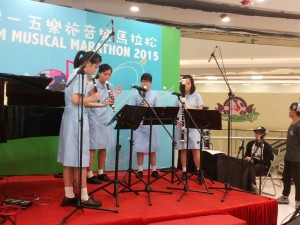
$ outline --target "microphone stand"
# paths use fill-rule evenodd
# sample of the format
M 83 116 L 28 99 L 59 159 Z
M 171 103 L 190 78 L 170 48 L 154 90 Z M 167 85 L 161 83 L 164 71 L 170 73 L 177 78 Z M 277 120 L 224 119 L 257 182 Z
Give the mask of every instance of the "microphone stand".
M 237 157 L 238 160 L 239 156 L 239 155 L 242 150 L 242 154 L 241 159 L 242 159 L 241 166 L 242 170 L 241 168 L 241 185 L 242 187 L 243 179 L 243 175 L 244 161 L 244 139 L 243 139 L 239 148 L 238 154 Z
M 228 80 L 226 74 L 224 75 L 223 71 L 220 66 L 215 56 L 214 51 L 211 55 L 212 59 L 213 57 L 218 67 L 225 82 L 227 86 L 229 91 L 228 94 L 228 106 L 229 108 L 228 113 L 229 111 L 228 118 L 228 156 L 232 155 L 230 154 L 231 142 L 230 144 L 231 138 L 231 117 L 232 111 L 231 102 L 232 98 L 233 100 L 236 104 L 237 106 L 237 103 L 235 99 L 235 95 L 234 95 L 228 82 Z
M 251 167 L 252 161 L 253 161 L 254 173 L 253 171 L 254 175 L 254 179 L 256 176 L 256 166 L 253 160 L 253 159 L 255 155 L 259 148 L 261 148 L 260 161 L 260 166 L 259 171 L 260 169 L 259 176 L 259 193 L 261 196 L 261 186 L 262 170 L 261 172 L 262 166 L 261 162 L 262 160 L 263 149 L 262 144 L 264 143 L 260 142 L 262 143 L 258 143 L 258 145 L 256 145 L 256 149 L 255 150 L 251 156 L 251 158 L 249 162 L 250 168 L 249 167 L 249 172 L 251 172 Z M 251 184 L 252 186 L 252 182 L 251 180 Z
M 103 46 L 112 36 L 113 38 L 115 34 L 114 31 L 110 32 L 109 34 L 104 41 L 96 50 L 95 52 L 93 48 L 93 54 L 82 64 L 77 72 L 77 74 L 69 81 L 68 82 L 66 85 L 67 88 L 73 81 L 77 76 L 77 75 L 81 74 L 84 75 L 84 68 L 85 68 L 87 64 L 92 58 Z M 98 44 L 100 40 L 103 35 L 103 33 L 96 43 L 95 46 L 97 46 L 97 44 Z M 113 25 L 113 20 L 111 20 L 111 21 Z
M 81 197 L 82 179 L 82 163 L 83 143 L 83 111 L 84 105 L 83 107 L 84 86 L 84 73 L 85 75 L 84 68 L 85 68 L 87 64 L 92 58 L 100 49 L 107 41 L 112 35 L 114 35 L 115 34 L 111 33 L 110 34 L 99 48 L 82 64 L 77 72 L 77 73 L 66 85 L 67 88 L 75 79 L 80 73 L 81 77 L 81 89 L 82 93 L 81 94 L 80 111 L 81 115 L 80 116 L 80 136 L 79 163 L 79 169 L 78 174 L 79 178 L 77 202 L 76 207 L 70 214 L 63 218 L 63 220 L 57 225 L 61 225 L 65 223 L 76 211 L 80 209 L 81 210 L 84 208 L 94 209 L 97 210 L 110 211 L 118 214 L 118 210 L 109 209 L 97 207 L 86 206 L 85 207 L 81 201 Z
M 261 188 L 262 184 L 262 159 L 264 146 L 263 145 L 263 139 L 260 138 L 261 142 L 259 142 L 254 153 L 252 154 L 250 162 L 251 162 L 251 159 L 252 161 L 254 157 L 256 152 L 257 152 L 260 147 L 261 149 L 261 153 L 259 159 L 260 157 L 259 174 L 259 193 L 261 196 L 262 192 Z M 254 170 L 254 175 L 256 175 L 255 172 Z M 256 167 L 254 163 L 254 168 Z
M 260 161 L 260 165 L 259 180 L 259 193 L 261 196 L 262 192 L 262 159 L 264 145 L 263 147 L 263 141 L 261 144 L 261 148 Z
M 214 52 L 211 54 L 211 58 L 214 58 L 215 61 L 224 80 L 227 86 L 229 91 L 228 94 L 228 108 L 229 106 L 228 115 L 228 141 L 227 145 L 228 149 L 227 155 L 230 156 L 231 142 L 230 144 L 231 138 L 231 111 L 232 109 L 231 104 L 231 100 L 233 100 L 236 104 L 237 106 L 237 103 L 235 99 L 235 95 L 234 95 L 228 82 L 226 74 L 224 75 L 223 71 L 220 66 L 217 59 L 216 58 Z M 212 187 L 211 189 L 225 189 L 225 192 L 221 200 L 221 202 L 224 202 L 227 194 L 230 190 L 236 190 L 231 187 L 230 183 L 225 182 L 224 186 L 226 187 L 222 188 L 216 188 Z M 247 192 L 242 190 L 237 190 L 235 191 L 245 192 Z M 220 51 L 220 48 L 219 49 Z

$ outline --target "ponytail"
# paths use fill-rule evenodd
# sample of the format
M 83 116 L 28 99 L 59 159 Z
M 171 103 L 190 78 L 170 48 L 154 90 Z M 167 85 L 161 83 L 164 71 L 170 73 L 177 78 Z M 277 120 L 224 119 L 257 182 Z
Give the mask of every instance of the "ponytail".
M 92 64 L 101 63 L 102 59 L 100 55 L 97 53 L 93 54 L 95 53 L 92 51 L 87 52 L 83 51 L 78 51 L 74 59 L 74 68 L 78 68 L 79 67 L 87 60 L 93 55 L 93 56 L 90 60 L 90 61 Z

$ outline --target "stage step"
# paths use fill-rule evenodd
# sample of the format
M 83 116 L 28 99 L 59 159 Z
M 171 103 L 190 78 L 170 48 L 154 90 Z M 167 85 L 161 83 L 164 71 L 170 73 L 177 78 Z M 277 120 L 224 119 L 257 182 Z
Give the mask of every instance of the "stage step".
M 212 225 L 221 225 L 219 224 L 226 225 L 247 225 L 246 221 L 240 219 L 230 215 L 209 215 L 205 216 L 200 216 L 196 217 L 188 218 L 173 220 L 158 222 L 154 223 L 150 223 L 147 225 L 192 225 L 190 224 L 197 225 L 203 225 L 207 224 Z

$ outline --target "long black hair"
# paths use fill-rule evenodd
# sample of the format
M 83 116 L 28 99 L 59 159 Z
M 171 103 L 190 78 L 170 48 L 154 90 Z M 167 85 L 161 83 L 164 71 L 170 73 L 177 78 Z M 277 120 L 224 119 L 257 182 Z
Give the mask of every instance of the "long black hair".
M 190 94 L 193 94 L 195 91 L 196 90 L 193 77 L 190 75 L 184 75 L 183 74 L 182 79 L 190 79 L 191 83 L 191 87 Z M 182 95 L 185 95 L 185 85 L 181 84 L 180 85 L 180 91 Z
M 112 67 L 110 65 L 106 64 L 101 64 L 99 67 L 98 71 L 95 77 L 95 79 L 98 79 L 99 78 L 99 74 L 106 71 L 111 70 L 111 72 L 113 72 Z
M 92 56 L 93 53 L 94 54 L 90 61 L 92 64 L 101 63 L 102 59 L 100 55 L 97 53 L 95 53 L 95 55 L 93 51 L 84 52 L 86 51 L 78 51 L 74 59 L 74 68 L 78 68 L 81 65 Z

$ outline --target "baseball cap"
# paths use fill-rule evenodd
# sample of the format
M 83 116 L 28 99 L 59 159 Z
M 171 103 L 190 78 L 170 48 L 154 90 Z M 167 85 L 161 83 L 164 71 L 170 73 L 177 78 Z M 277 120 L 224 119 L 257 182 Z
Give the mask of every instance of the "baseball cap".
M 253 130 L 255 131 L 253 132 L 262 134 L 266 134 L 269 132 L 266 130 L 267 129 L 261 126 L 259 126 Z
M 290 109 L 297 112 L 300 112 L 300 104 L 296 102 L 295 102 L 291 104 Z

